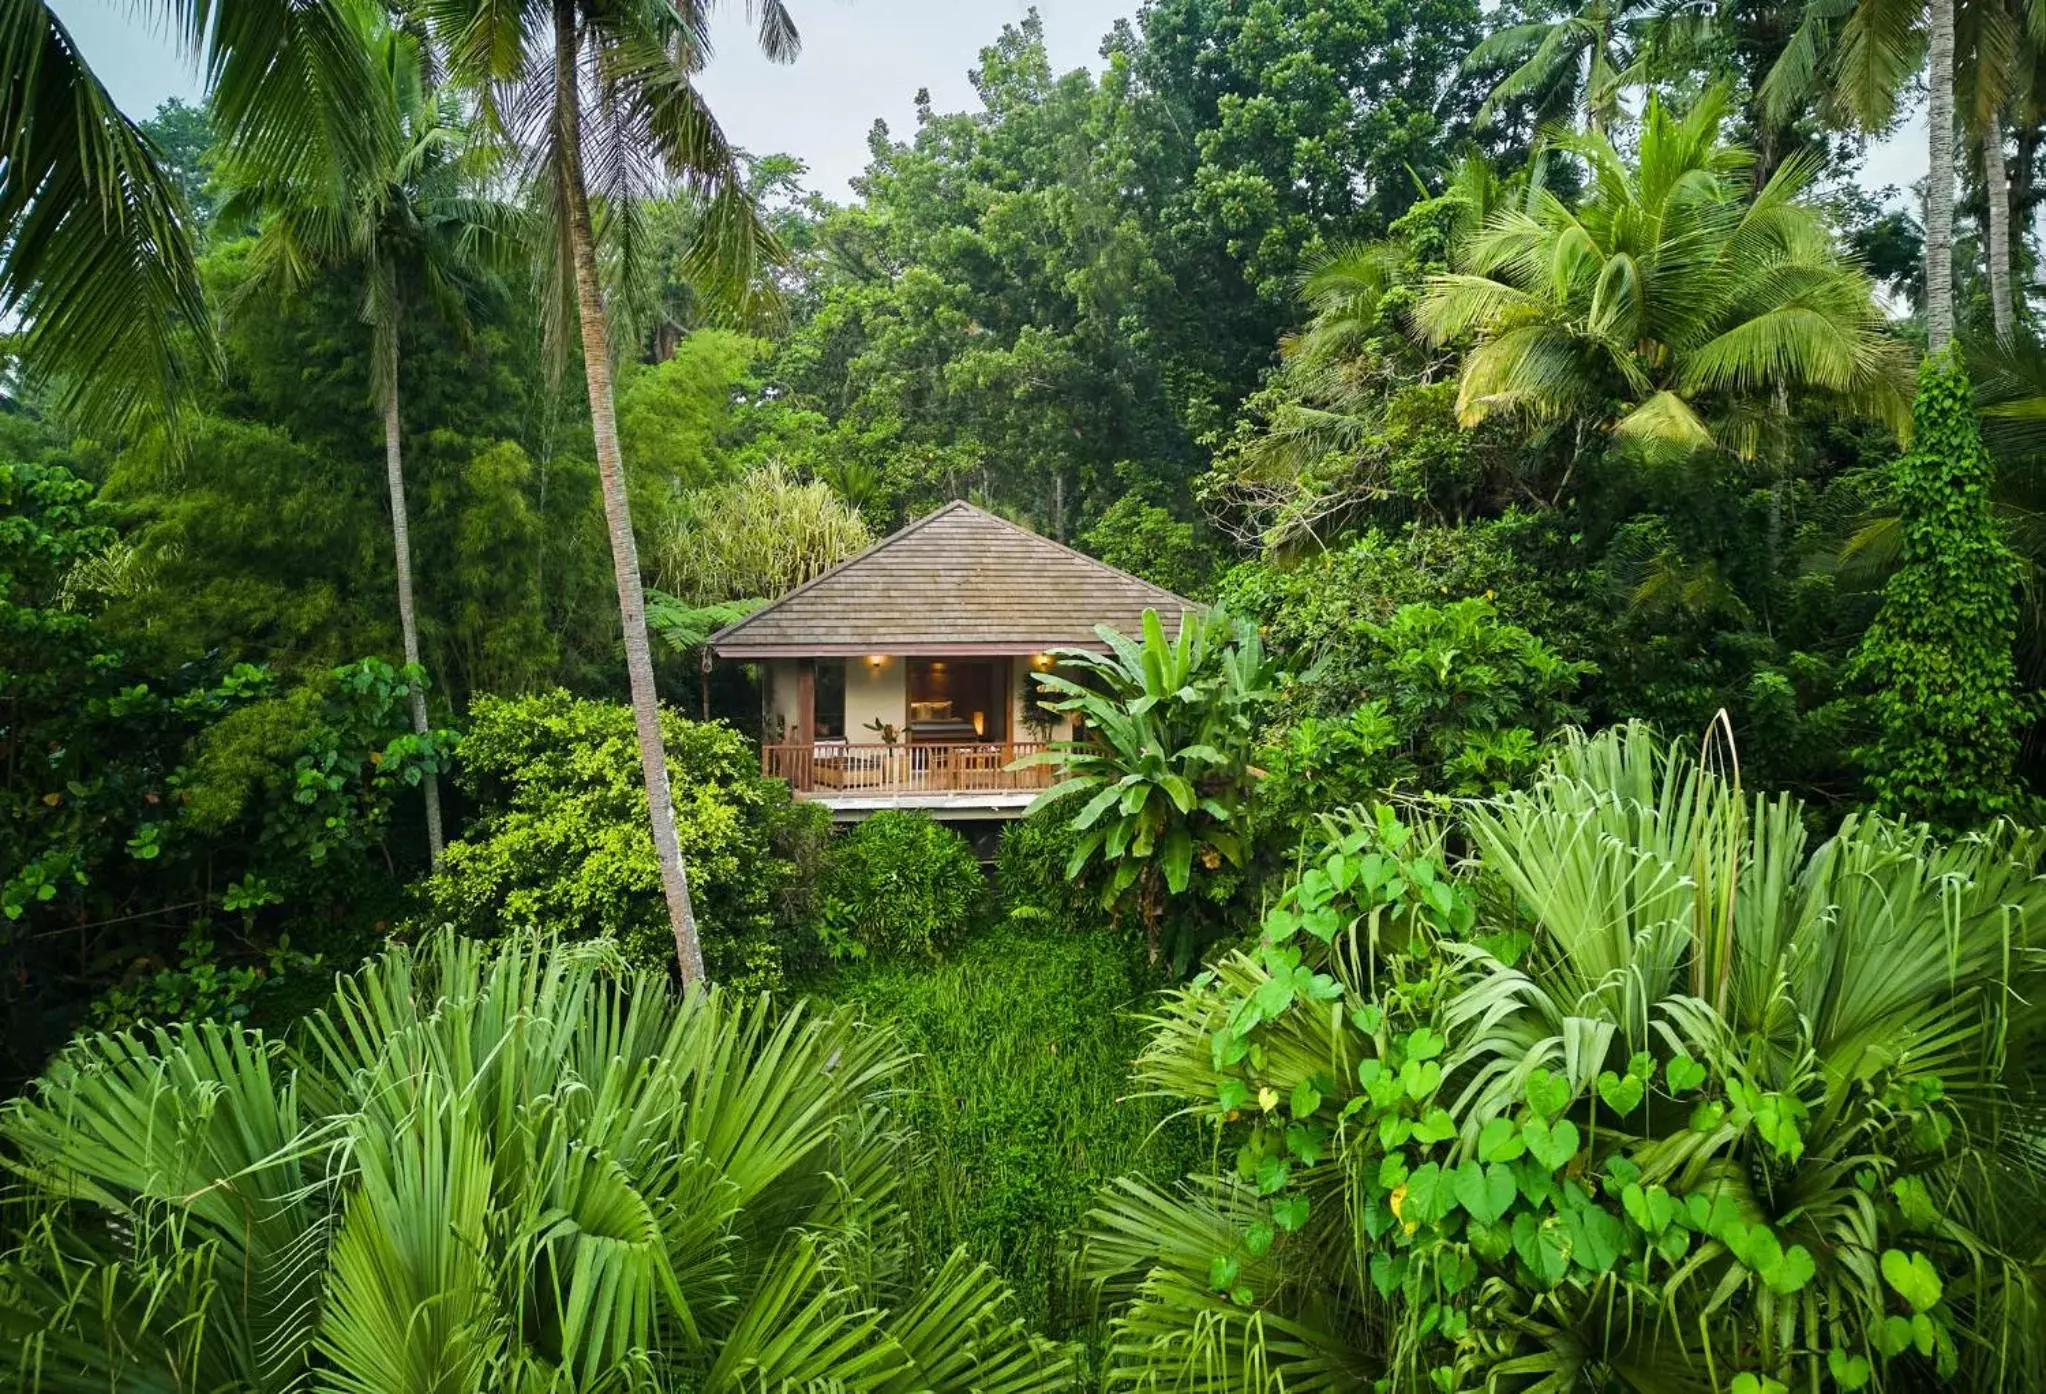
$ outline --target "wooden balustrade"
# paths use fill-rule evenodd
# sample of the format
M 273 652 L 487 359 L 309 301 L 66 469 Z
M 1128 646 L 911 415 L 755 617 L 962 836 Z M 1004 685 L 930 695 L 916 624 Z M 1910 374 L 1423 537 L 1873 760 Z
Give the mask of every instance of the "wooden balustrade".
M 1008 768 L 1016 759 L 1048 750 L 1047 743 L 994 741 L 939 744 L 885 744 L 822 741 L 811 744 L 778 744 L 762 746 L 763 775 L 786 780 L 794 791 L 825 796 L 1034 791 L 1053 784 L 1056 771 L 1049 765 L 1035 765 L 1016 770 Z

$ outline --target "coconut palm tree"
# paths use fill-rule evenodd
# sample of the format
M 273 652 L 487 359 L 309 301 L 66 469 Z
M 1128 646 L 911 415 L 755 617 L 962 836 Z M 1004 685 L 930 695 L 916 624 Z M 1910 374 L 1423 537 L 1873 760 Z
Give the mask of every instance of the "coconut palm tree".
M 657 0 L 622 7 L 591 0 L 523 0 L 510 4 L 434 0 L 425 10 L 453 77 L 477 92 L 486 114 L 521 157 L 542 213 L 543 318 L 558 354 L 566 351 L 568 325 L 577 326 L 622 623 L 624 654 L 654 843 L 684 984 L 702 980 L 702 956 L 674 822 L 673 801 L 661 738 L 642 577 L 616 423 L 612 355 L 618 345 L 637 342 L 635 326 L 615 324 L 607 287 L 635 287 L 647 273 L 642 213 L 650 195 L 681 191 L 699 206 L 687 267 L 706 303 L 744 314 L 758 309 L 759 266 L 777 251 L 752 202 L 740 163 L 693 83 L 708 54 L 706 27 L 713 0 Z M 756 10 L 758 43 L 771 58 L 789 60 L 797 52 L 798 36 L 781 0 L 763 0 Z
M 50 390 L 55 407 L 98 426 L 168 419 L 183 399 L 194 365 L 210 354 L 209 324 L 178 197 L 135 125 L 120 113 L 45 0 L 21 0 L 0 14 L 0 141 L 0 315 L 22 324 L 16 352 L 28 390 Z M 226 148 L 314 179 L 377 157 L 380 131 L 357 119 L 371 82 L 367 58 L 337 0 L 156 0 L 146 8 L 166 21 L 183 48 L 203 62 L 215 122 Z
M 403 656 L 408 669 L 422 669 L 403 464 L 400 400 L 400 341 L 419 310 L 428 307 L 457 332 L 465 330 L 474 296 L 508 264 L 520 235 L 518 212 L 484 193 L 487 172 L 474 159 L 478 148 L 454 91 L 428 89 L 416 36 L 391 29 L 379 12 L 365 8 L 356 13 L 365 49 L 372 56 L 376 101 L 361 112 L 364 122 L 387 128 L 378 146 L 390 155 L 379 167 L 356 167 L 346 184 L 229 160 L 220 175 L 231 191 L 222 213 L 262 219 L 250 277 L 237 309 L 256 305 L 255 291 L 295 292 L 322 269 L 350 268 L 362 277 L 362 318 L 371 335 L 371 387 L 382 419 Z M 444 840 L 437 774 L 428 761 L 422 782 L 430 859 L 437 868 Z M 424 739 L 431 731 L 423 685 L 414 682 L 409 705 L 413 730 Z
M 2034 34 L 2046 28 L 2046 5 L 2030 0 L 1808 0 L 1800 24 L 1764 83 L 1765 104 L 1773 119 L 1786 119 L 1816 90 L 1823 95 L 1822 109 L 1837 123 L 1876 133 L 1886 128 L 1896 114 L 1899 95 L 1922 66 L 1927 73 L 1928 173 L 1925 213 L 1926 322 L 1929 348 L 1936 353 L 1953 337 L 1954 323 L 1952 265 L 1956 114 L 1982 155 L 1988 201 L 1986 259 L 1998 336 L 2009 337 L 2011 320 L 2009 213 L 2002 112 L 2021 86 Z M 1965 60 L 1957 86 L 1957 54 Z
M 1108 1372 L 1178 1389 L 1338 1389 L 1382 1378 L 1395 1387 L 1636 1390 L 1836 1388 L 2035 1388 L 2046 1373 L 2046 1296 L 2038 1285 L 2037 1207 L 2046 1196 L 2046 1099 L 2027 1070 L 2046 1026 L 2046 894 L 2039 833 L 2003 827 L 1950 844 L 1884 819 L 1851 815 L 1831 837 L 1815 838 L 1796 799 L 1748 796 L 1733 777 L 1633 725 L 1570 743 L 1530 788 L 1459 809 L 1471 858 L 1452 880 L 1434 838 L 1379 815 L 1340 819 L 1266 918 L 1257 949 L 1229 954 L 1160 1010 L 1139 1077 L 1217 1126 L 1221 1167 L 1172 1189 L 1122 1182 L 1092 1216 L 1085 1265 L 1116 1305 Z
M 1751 458 L 1789 421 L 1790 402 L 1873 416 L 1901 429 L 1908 418 L 1907 362 L 1886 329 L 1867 277 L 1842 256 L 1822 215 L 1803 197 L 1815 171 L 1807 160 L 1789 159 L 1750 199 L 1747 150 L 1720 141 L 1728 96 L 1717 88 L 1681 115 L 1651 98 L 1632 161 L 1596 132 L 1561 143 L 1590 167 L 1590 193 L 1574 208 L 1544 190 L 1531 212 L 1511 207 L 1495 215 L 1463 250 L 1462 269 L 1433 277 L 1414 318 L 1425 336 L 1436 344 L 1472 340 L 1462 370 L 1457 410 L 1467 425 L 1502 412 L 1538 423 L 1572 423 L 1661 451 L 1727 450 Z
M 1581 115 L 1585 129 L 1607 135 L 1625 114 L 1621 102 L 1627 89 L 1642 86 L 1667 66 L 1668 52 L 1700 27 L 1703 15 L 1688 13 L 1697 6 L 1654 0 L 1587 0 L 1582 9 L 1556 18 L 1504 26 L 1489 34 L 1464 60 L 1464 72 L 1483 72 L 1512 64 L 1511 71 L 1498 81 L 1477 114 L 1478 125 L 1489 123 L 1510 102 L 1531 101 L 1539 118 L 1572 119 Z
M 851 1018 L 699 991 L 678 999 L 663 977 L 629 973 L 608 942 L 549 947 L 527 938 L 490 946 L 444 934 L 417 948 L 395 948 L 340 983 L 297 1047 L 235 1024 L 205 1022 L 81 1040 L 0 1117 L 9 1165 L 40 1211 L 29 1235 L 0 1262 L 0 1357 L 24 1390 L 347 1390 L 392 1394 L 492 1391 L 988 1390 L 1015 1393 L 1068 1387 L 1064 1362 L 1023 1331 L 992 1271 L 958 1253 L 925 1275 L 909 1272 L 898 1135 L 885 1120 L 883 1096 L 908 1058 L 892 1038 Z

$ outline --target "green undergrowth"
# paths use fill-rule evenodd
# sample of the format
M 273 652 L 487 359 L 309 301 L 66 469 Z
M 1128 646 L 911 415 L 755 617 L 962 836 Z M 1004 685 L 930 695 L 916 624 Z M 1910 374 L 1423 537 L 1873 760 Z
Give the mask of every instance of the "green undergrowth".
M 960 1244 L 1004 1273 L 1032 1323 L 1056 1337 L 1082 1335 L 1091 1318 L 1091 1301 L 1070 1282 L 1071 1239 L 1102 1184 L 1119 1175 L 1162 1180 L 1185 1173 L 1201 1152 L 1196 1132 L 1156 1098 L 1137 1097 L 1128 1066 L 1144 1043 L 1140 1014 L 1152 983 L 1140 957 L 1121 935 L 1058 929 L 1012 919 L 979 931 L 942 961 L 862 961 L 817 986 L 823 995 L 855 1002 L 895 1022 L 918 1059 L 896 1104 L 919 1159 L 904 1181 L 915 1241 L 933 1265 Z

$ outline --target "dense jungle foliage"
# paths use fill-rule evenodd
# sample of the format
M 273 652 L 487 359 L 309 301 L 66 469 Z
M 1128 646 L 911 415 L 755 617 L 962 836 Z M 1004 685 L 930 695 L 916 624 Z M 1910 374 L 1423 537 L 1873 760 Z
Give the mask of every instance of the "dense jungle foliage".
M 795 156 L 734 149 L 700 98 L 704 0 L 226 0 L 159 7 L 207 75 L 208 101 L 122 117 L 45 0 L 0 15 L 0 354 L 0 1381 L 33 1391 L 1318 1391 L 2016 1391 L 2046 1387 L 2046 531 L 2046 349 L 2038 335 L 2045 11 L 1934 0 L 1682 5 L 1456 0 L 1145 0 L 1082 71 L 1054 72 L 1038 16 L 990 28 L 968 109 L 875 126 L 851 200 L 825 198 Z M 976 829 L 896 808 L 848 825 L 761 771 L 762 674 L 707 654 L 713 632 L 957 497 L 1201 602 L 1038 674 L 1037 711 L 1075 718 L 1028 817 Z M 1931 132 L 1922 188 L 1869 188 L 1869 142 L 1901 128 L 1908 87 Z M 764 0 L 745 37 L 798 66 L 802 7 Z

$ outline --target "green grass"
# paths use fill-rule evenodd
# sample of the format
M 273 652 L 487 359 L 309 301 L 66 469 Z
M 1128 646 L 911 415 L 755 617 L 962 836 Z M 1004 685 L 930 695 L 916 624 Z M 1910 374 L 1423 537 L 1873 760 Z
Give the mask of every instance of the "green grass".
M 1052 930 L 1011 920 L 982 931 L 943 962 L 859 964 L 818 989 L 894 1020 L 919 1059 L 897 1108 L 914 1133 L 917 1162 L 906 1182 L 922 1258 L 933 1265 L 962 1243 L 1007 1275 L 1028 1318 L 1053 1336 L 1083 1335 L 1092 1315 L 1087 1297 L 1069 1282 L 1071 1241 L 1101 1184 L 1120 1174 L 1167 1179 L 1182 1175 L 1201 1153 L 1194 1129 L 1184 1120 L 1168 1121 L 1161 1101 L 1133 1095 L 1128 1066 L 1142 1045 L 1141 1011 L 1151 981 L 1122 935 Z

